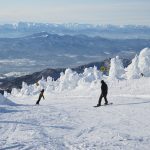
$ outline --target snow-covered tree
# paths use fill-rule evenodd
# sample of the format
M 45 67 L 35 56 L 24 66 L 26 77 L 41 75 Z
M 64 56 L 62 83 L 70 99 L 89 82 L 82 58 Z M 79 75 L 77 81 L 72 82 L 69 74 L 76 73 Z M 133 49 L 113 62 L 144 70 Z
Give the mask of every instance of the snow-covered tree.
M 100 80 L 102 77 L 102 72 L 98 71 L 96 66 L 93 67 L 85 68 L 83 74 L 80 74 L 79 76 L 80 78 L 78 82 L 78 87 L 90 87 L 91 84 L 93 84 L 93 82 Z
M 110 69 L 109 72 L 109 76 L 110 78 L 114 78 L 121 79 L 123 76 L 125 72 L 122 62 L 119 58 L 119 56 L 115 56 L 117 57 L 111 59 Z
M 20 91 L 22 95 L 30 95 L 30 93 L 34 90 L 30 88 L 33 86 L 28 86 L 27 83 L 23 82 L 22 83 L 22 87 L 21 91 Z
M 126 68 L 126 75 L 127 79 L 136 79 L 140 77 L 140 71 L 138 65 L 139 60 L 138 62 L 138 56 L 136 55 L 134 59 L 133 59 L 131 64 Z
M 61 73 L 61 75 L 59 79 L 58 78 L 59 82 L 58 90 L 61 91 L 68 89 L 72 89 L 76 87 L 79 79 L 79 77 L 77 73 L 68 68 L 69 69 L 66 69 L 65 73 Z
M 42 77 L 42 79 L 38 81 L 39 87 L 40 90 L 45 89 L 46 89 L 46 85 L 47 83 L 44 77 Z
M 11 92 L 11 95 L 16 96 L 18 96 L 20 92 L 20 89 L 13 88 Z
M 95 78 L 95 80 L 97 80 L 101 78 L 102 76 L 102 72 L 98 71 L 96 66 L 94 66 L 93 70 L 93 74 Z
M 52 77 L 47 77 L 46 88 L 47 93 L 48 92 L 54 90 L 54 82 Z
M 9 94 L 7 91 L 4 91 L 4 97 L 7 97 Z
M 138 66 L 140 70 L 140 72 L 144 74 L 144 76 L 150 77 L 150 48 L 145 48 L 140 52 L 139 57 L 139 62 Z
M 99 71 L 98 71 L 96 66 L 88 68 L 85 68 L 83 73 L 84 74 L 80 75 L 81 79 L 85 81 L 86 82 L 92 82 L 92 81 L 100 79 L 102 77 L 102 73 Z

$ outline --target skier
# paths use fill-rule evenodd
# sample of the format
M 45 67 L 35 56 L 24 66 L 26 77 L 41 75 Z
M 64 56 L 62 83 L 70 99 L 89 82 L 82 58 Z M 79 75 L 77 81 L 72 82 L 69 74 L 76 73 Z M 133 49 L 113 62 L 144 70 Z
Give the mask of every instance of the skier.
M 39 105 L 39 103 L 42 97 L 44 98 L 42 99 L 45 99 L 44 94 L 44 89 L 42 89 L 39 96 L 38 101 L 37 100 L 36 104 Z
M 107 99 L 108 87 L 106 83 L 102 80 L 101 81 L 101 85 L 102 83 L 101 88 L 101 93 L 98 104 L 97 103 L 97 107 L 101 106 L 101 103 L 103 97 L 105 101 L 105 105 L 109 104 L 108 103 Z

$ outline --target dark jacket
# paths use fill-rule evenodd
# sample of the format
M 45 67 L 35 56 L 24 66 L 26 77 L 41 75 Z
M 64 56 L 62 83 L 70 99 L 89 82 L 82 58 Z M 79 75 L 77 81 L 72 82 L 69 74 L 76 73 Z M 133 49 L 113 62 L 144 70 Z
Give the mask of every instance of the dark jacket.
M 108 91 L 108 87 L 106 83 L 102 80 L 101 83 L 102 83 L 101 87 L 101 91 L 103 95 L 107 95 Z

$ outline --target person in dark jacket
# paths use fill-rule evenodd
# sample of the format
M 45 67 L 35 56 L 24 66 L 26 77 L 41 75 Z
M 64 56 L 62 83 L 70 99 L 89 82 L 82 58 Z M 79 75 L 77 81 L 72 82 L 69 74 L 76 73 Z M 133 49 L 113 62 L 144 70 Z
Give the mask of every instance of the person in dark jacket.
M 39 96 L 38 101 L 37 100 L 36 104 L 39 105 L 39 103 L 42 97 L 44 98 L 42 99 L 45 99 L 44 94 L 44 89 L 42 89 Z
M 106 83 L 102 80 L 101 81 L 101 93 L 98 104 L 97 105 L 97 106 L 101 106 L 101 102 L 103 97 L 105 101 L 105 105 L 109 104 L 108 103 L 107 96 L 108 91 L 108 87 Z

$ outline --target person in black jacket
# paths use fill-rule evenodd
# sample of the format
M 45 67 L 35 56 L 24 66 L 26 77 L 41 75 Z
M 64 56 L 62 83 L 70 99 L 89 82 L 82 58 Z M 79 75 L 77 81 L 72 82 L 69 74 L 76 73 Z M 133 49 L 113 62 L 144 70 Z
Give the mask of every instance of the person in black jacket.
M 102 80 L 101 81 L 101 85 L 102 83 L 101 88 L 101 93 L 98 104 L 97 105 L 97 106 L 101 106 L 101 103 L 103 97 L 105 101 L 105 105 L 109 104 L 108 103 L 107 96 L 108 91 L 108 87 L 106 83 Z
M 38 101 L 37 100 L 36 104 L 39 105 L 39 103 L 42 97 L 44 98 L 42 99 L 46 99 L 44 97 L 44 89 L 42 89 L 39 96 Z

